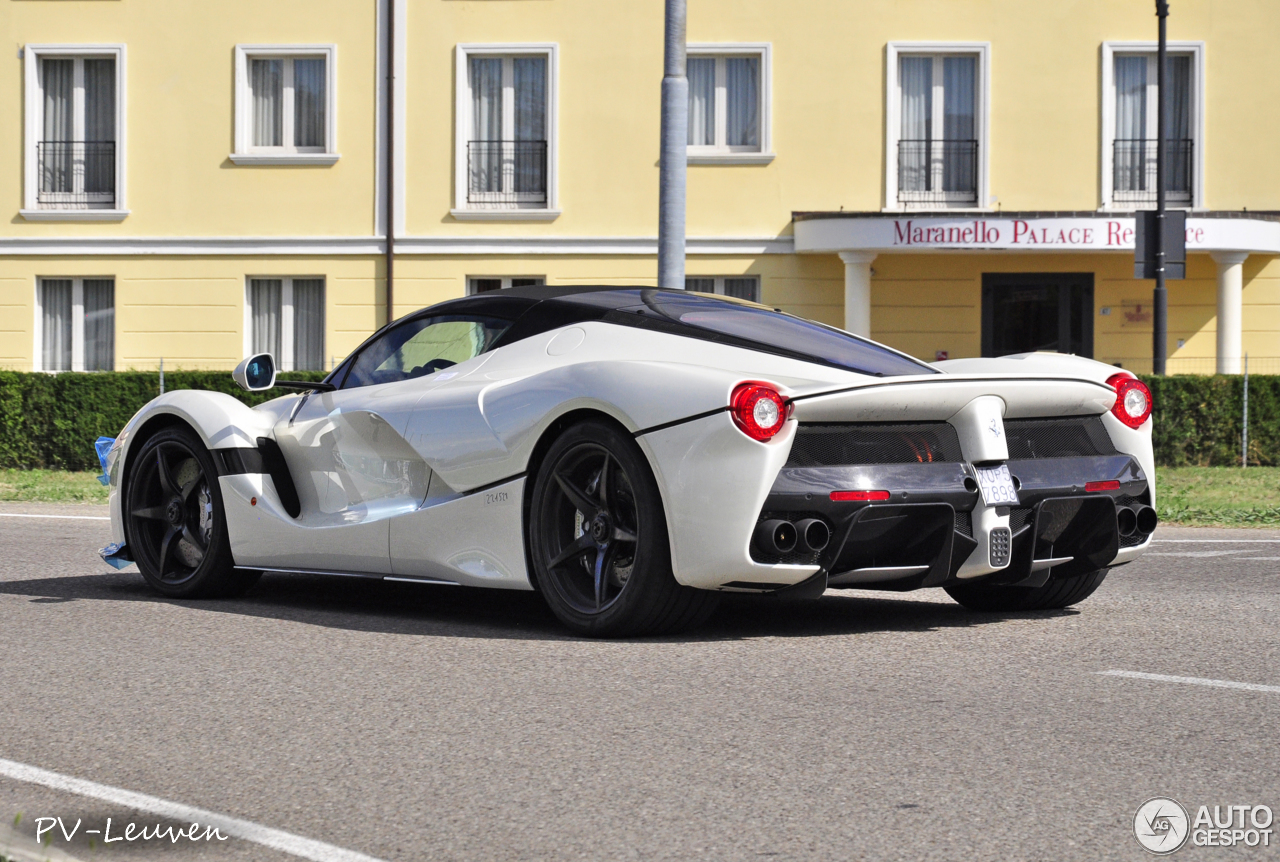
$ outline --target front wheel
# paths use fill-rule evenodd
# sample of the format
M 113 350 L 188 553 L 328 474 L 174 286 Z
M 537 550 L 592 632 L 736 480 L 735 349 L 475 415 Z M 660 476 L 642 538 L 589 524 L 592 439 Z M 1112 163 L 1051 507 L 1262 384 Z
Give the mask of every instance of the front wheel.
M 529 545 L 536 581 L 551 610 L 567 626 L 581 635 L 608 637 L 675 631 L 693 626 L 711 614 L 719 597 L 713 593 L 679 585 L 672 574 L 669 539 L 659 491 L 644 456 L 633 439 L 611 424 L 589 420 L 568 429 L 552 444 L 536 476 L 529 513 Z
M 198 436 L 188 428 L 175 426 L 163 430 L 146 440 L 138 453 L 130 458 L 123 508 L 128 546 L 146 582 L 159 593 L 176 598 L 191 598 L 239 595 L 254 584 L 261 572 L 235 570 L 214 462 Z
M 1107 574 L 1107 570 L 1103 569 L 1076 576 L 1051 581 L 1040 587 L 1023 587 L 1002 585 L 974 584 L 958 584 L 945 587 L 947 593 L 958 603 L 971 610 L 989 612 L 1011 612 L 1061 609 L 1080 602 L 1087 598 L 1101 585 Z

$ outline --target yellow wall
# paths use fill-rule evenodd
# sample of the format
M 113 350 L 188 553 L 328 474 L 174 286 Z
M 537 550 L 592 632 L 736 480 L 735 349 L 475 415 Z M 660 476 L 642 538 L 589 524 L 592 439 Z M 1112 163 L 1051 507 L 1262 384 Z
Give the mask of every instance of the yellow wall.
M 375 5 L 344 0 L 190 2 L 186 0 L 62 0 L 58 2 L 0 1 L 0 31 L 6 44 L 126 44 L 127 204 L 132 213 L 121 223 L 26 222 L 18 213 L 23 204 L 23 163 L 24 63 L 12 55 L 0 67 L 0 116 L 7 118 L 0 140 L 0 198 L 9 212 L 0 221 L 0 236 L 309 236 L 372 235 L 374 220 Z M 234 51 L 236 44 L 337 44 L 338 162 L 331 166 L 236 166 L 228 157 L 234 150 Z
M 117 278 L 117 367 L 150 367 L 156 361 L 228 367 L 243 352 L 243 279 L 252 274 L 325 275 L 329 290 L 328 354 L 342 355 L 385 319 L 382 261 L 377 256 L 214 253 L 182 256 L 71 254 L 58 258 L 6 254 L 6 243 L 38 238 L 285 237 L 374 238 L 376 231 L 377 3 L 372 0 L 111 0 L 0 0 L 0 33 L 15 49 L 30 43 L 127 44 L 128 217 L 119 223 L 31 222 L 23 218 L 23 62 L 11 55 L 0 75 L 0 199 L 9 208 L 0 221 L 0 365 L 31 368 L 35 277 L 84 274 Z M 821 0 L 787 5 L 771 0 L 704 0 L 690 5 L 690 42 L 769 42 L 772 46 L 772 163 L 760 165 L 691 165 L 688 174 L 688 233 L 696 238 L 789 236 L 793 210 L 879 211 L 885 199 L 885 54 L 889 41 L 990 42 L 990 190 L 1003 210 L 1095 210 L 1099 206 L 1101 45 L 1106 40 L 1153 40 L 1157 28 L 1150 2 L 1105 0 Z M 408 0 L 403 119 L 405 232 L 409 237 L 478 238 L 653 237 L 656 233 L 663 3 L 658 0 Z M 460 43 L 553 42 L 559 46 L 559 217 L 551 221 L 461 222 L 454 219 L 456 46 Z M 1280 162 L 1271 153 L 1280 134 L 1280 100 L 1268 97 L 1280 77 L 1280 54 L 1271 49 L 1280 15 L 1276 0 L 1180 0 L 1170 20 L 1170 38 L 1206 42 L 1205 205 L 1214 209 L 1280 210 Z M 982 271 L 1089 271 L 1095 273 L 1095 352 L 1105 361 L 1135 361 L 1149 353 L 1149 332 L 1125 328 L 1097 311 L 1149 293 L 1150 283 L 1132 280 L 1128 255 L 880 255 L 873 279 L 873 336 L 929 359 L 939 349 L 961 357 L 979 351 Z M 337 44 L 337 164 L 323 167 L 233 165 L 234 46 L 254 43 Z M 467 275 L 542 275 L 554 283 L 653 283 L 657 269 L 651 255 L 549 254 L 474 256 L 403 254 L 397 259 L 396 313 L 463 293 Z M 691 256 L 689 274 L 759 274 L 765 302 L 837 325 L 843 322 L 843 268 L 836 256 Z M 1190 280 L 1171 285 L 1171 348 L 1188 370 L 1213 355 L 1215 330 L 1214 263 L 1201 254 L 1190 260 Z M 1257 357 L 1280 357 L 1280 263 L 1255 255 L 1245 265 L 1245 349 Z
M 369 335 L 384 319 L 385 288 L 382 258 L 349 257 L 326 261 L 303 258 L 271 257 L 258 258 L 137 256 L 92 258 L 14 258 L 4 261 L 0 292 L 0 367 L 23 371 L 32 369 L 34 303 L 38 277 L 112 277 L 115 281 L 116 325 L 116 370 L 154 370 L 163 356 L 166 368 L 231 368 L 243 357 L 245 333 L 245 279 L 254 276 L 326 276 L 326 367 L 332 354 L 341 359 Z

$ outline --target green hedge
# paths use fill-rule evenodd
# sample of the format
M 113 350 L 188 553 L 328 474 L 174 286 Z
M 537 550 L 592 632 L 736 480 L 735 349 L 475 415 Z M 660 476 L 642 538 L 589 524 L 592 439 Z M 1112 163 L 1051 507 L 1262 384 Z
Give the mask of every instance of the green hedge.
M 99 468 L 92 441 L 100 436 L 115 437 L 137 410 L 159 394 L 159 374 L 142 372 L 44 374 L 0 371 L 0 468 L 90 470 Z M 248 405 L 255 405 L 285 393 L 281 388 L 262 394 L 244 392 L 234 383 L 228 371 L 172 371 L 165 374 L 165 390 L 190 389 L 218 391 L 232 395 Z M 325 372 L 288 372 L 290 379 L 322 380 Z
M 38 374 L 0 371 L 0 468 L 97 469 L 92 442 L 99 436 L 115 436 L 133 414 L 159 392 L 158 374 L 143 372 Z M 1219 466 L 1240 464 L 1242 415 L 1242 378 L 1234 376 L 1178 376 L 1162 378 L 1143 377 L 1153 393 L 1155 404 L 1154 437 L 1157 463 L 1166 466 Z M 1269 466 L 1280 464 L 1280 376 L 1250 377 L 1250 463 Z M 256 395 L 239 389 L 226 371 L 167 372 L 166 390 L 197 389 L 225 392 L 252 406 L 283 393 L 283 389 Z M 322 379 L 324 372 L 290 372 L 291 378 Z
M 1153 438 L 1157 463 L 1163 466 L 1238 466 L 1241 462 L 1243 415 L 1243 378 L 1239 376 L 1214 376 L 1180 375 L 1169 377 L 1142 377 L 1153 393 L 1154 409 Z M 1265 375 L 1249 377 L 1249 461 L 1251 465 L 1274 466 L 1280 464 L 1280 376 Z

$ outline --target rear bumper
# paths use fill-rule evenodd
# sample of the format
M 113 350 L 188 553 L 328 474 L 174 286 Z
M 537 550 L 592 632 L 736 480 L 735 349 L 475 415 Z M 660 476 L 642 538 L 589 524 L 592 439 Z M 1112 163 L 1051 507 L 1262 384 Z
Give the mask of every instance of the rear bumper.
M 1052 578 L 1069 577 L 1132 559 L 1144 550 L 1150 535 L 1120 536 L 1116 508 L 1148 497 L 1149 481 L 1136 460 L 1122 454 L 1007 461 L 1020 486 L 1018 507 L 988 507 L 980 500 L 973 466 L 962 462 L 782 468 L 765 502 L 759 520 L 821 518 L 831 526 L 831 540 L 824 550 L 772 555 L 753 545 L 752 554 L 758 563 L 817 565 L 828 574 L 828 586 L 907 590 L 978 578 L 998 583 L 1040 586 Z M 837 490 L 888 490 L 889 499 L 876 502 L 832 502 L 830 493 Z M 1087 482 L 1116 481 L 1118 488 L 1102 493 L 1086 493 Z

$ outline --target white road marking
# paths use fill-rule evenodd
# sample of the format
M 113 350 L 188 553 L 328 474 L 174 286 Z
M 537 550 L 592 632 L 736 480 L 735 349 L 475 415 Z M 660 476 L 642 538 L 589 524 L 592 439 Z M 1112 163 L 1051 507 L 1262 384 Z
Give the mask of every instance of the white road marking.
M 39 519 L 61 519 L 92 520 L 109 521 L 111 518 L 104 516 L 77 516 L 63 515 L 39 514 L 0 513 L 0 517 L 32 518 Z
M 1202 543 L 1225 544 L 1242 544 L 1259 543 L 1280 544 L 1280 539 L 1158 539 L 1153 541 L 1154 544 L 1171 543 Z
M 223 815 L 207 810 L 69 776 L 0 758 L 0 774 L 21 781 L 40 785 L 171 819 L 219 829 L 222 833 L 316 862 L 386 862 L 367 855 L 244 820 Z
M 1149 552 L 1143 557 L 1169 557 L 1192 558 L 1205 558 L 1238 555 L 1254 553 L 1253 551 L 1243 550 L 1224 550 L 1220 551 L 1196 551 L 1174 552 Z
M 1098 675 L 1104 675 L 1162 682 L 1167 682 L 1254 691 L 1280 693 L 1280 686 L 1256 684 L 1214 679 L 1176 676 L 1119 670 L 1098 671 Z

